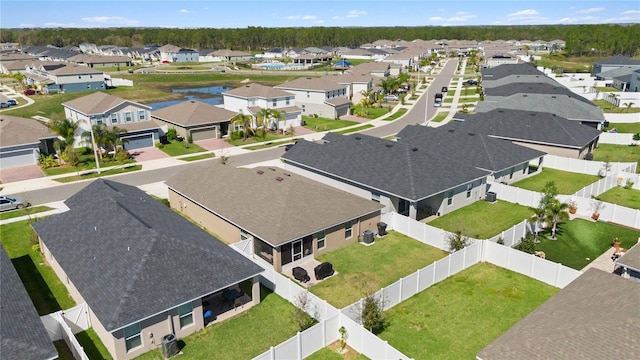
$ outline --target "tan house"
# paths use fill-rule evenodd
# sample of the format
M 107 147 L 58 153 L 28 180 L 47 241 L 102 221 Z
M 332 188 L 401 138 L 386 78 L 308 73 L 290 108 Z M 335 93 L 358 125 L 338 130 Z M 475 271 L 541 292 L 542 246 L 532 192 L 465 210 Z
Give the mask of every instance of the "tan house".
M 31 225 L 37 233 L 44 258 L 77 303 L 87 303 L 90 325 L 114 359 L 131 359 L 162 346 L 166 335 L 182 338 L 204 328 L 207 324 L 217 322 L 246 310 L 260 302 L 260 290 L 258 278 L 262 268 L 136 187 L 99 178 L 65 201 L 69 211 L 37 221 Z
M 166 126 L 170 129 L 176 129 L 177 134 L 185 138 L 191 137 L 193 141 L 209 139 L 220 138 L 227 133 L 231 120 L 237 113 L 226 109 L 195 100 L 189 100 L 164 108 L 154 111 L 151 114 L 153 120 L 160 125 Z
M 282 271 L 308 259 L 358 241 L 365 230 L 375 231 L 380 220 L 380 204 L 296 175 L 275 167 L 260 167 L 253 169 L 241 169 L 214 163 L 206 166 L 195 166 L 167 180 L 171 206 L 229 243 L 252 239 L 254 257 L 270 264 L 278 271 Z

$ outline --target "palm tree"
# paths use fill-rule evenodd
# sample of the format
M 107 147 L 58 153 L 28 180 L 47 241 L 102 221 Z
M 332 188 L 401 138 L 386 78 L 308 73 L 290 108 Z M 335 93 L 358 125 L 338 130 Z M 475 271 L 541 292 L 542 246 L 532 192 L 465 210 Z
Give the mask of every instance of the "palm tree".
M 565 220 L 569 218 L 568 212 L 569 206 L 567 203 L 561 202 L 557 199 L 553 198 L 548 203 L 545 210 L 545 218 L 552 224 L 552 228 L 551 239 L 556 240 L 556 232 L 558 223 Z
M 534 208 L 534 214 L 532 218 L 531 218 L 529 222 L 533 224 L 534 224 L 534 240 L 535 244 L 540 242 L 538 238 L 539 230 L 542 225 L 542 221 L 544 220 L 546 212 L 545 208 L 541 205 L 537 206 L 539 207 Z
M 102 149 L 107 147 L 108 144 L 111 144 L 112 134 L 110 134 L 105 124 L 98 124 L 96 125 L 92 125 L 93 137 L 93 142 L 91 139 L 92 136 L 91 131 L 83 131 L 82 136 L 91 146 L 93 153 L 99 152 L 101 160 L 103 158 L 103 154 Z M 93 147 L 95 144 L 96 148 Z
M 257 117 L 257 122 L 256 126 L 260 128 L 262 133 L 262 137 L 265 138 L 271 123 L 272 114 L 272 110 L 267 108 L 262 108 L 258 114 Z
M 65 119 L 61 120 L 54 119 L 49 122 L 49 128 L 64 139 L 56 141 L 57 146 L 58 146 L 60 151 L 64 150 L 68 147 L 73 148 L 75 141 L 75 133 L 78 128 L 78 123 L 73 121 L 69 119 Z
M 271 119 L 273 120 L 275 127 L 276 133 L 279 129 L 279 123 L 281 120 L 284 121 L 283 128 L 283 134 L 286 130 L 286 120 L 285 111 L 278 110 L 272 109 L 271 112 Z
M 124 138 L 124 139 L 121 137 L 127 133 L 127 130 L 120 128 L 114 126 L 111 130 L 110 132 L 110 136 L 113 140 L 114 151 L 114 155 L 117 155 L 118 150 L 118 146 L 120 146 L 124 151 L 124 144 L 129 142 L 129 139 Z
M 359 92 L 363 97 L 360 103 L 363 108 L 369 108 L 372 104 L 371 96 L 372 94 L 372 90 L 363 90 Z
M 239 113 L 231 119 L 234 126 L 236 125 L 240 125 L 242 127 L 243 131 L 243 140 L 246 140 L 250 133 L 253 135 L 252 121 L 252 117 L 243 113 Z
M 627 114 L 630 110 L 630 108 L 635 104 L 632 102 L 626 102 L 628 103 L 623 103 L 623 106 L 627 107 L 626 108 L 626 109 Z

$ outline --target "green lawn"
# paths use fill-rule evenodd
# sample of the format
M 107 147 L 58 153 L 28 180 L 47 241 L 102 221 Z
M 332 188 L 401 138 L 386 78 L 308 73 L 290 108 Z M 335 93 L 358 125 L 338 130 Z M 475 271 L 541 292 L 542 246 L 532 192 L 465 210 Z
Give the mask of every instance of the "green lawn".
M 33 245 L 37 244 L 37 236 L 27 220 L 0 226 L 0 240 L 10 258 L 39 314 L 43 315 L 75 306 L 75 302 L 69 295 L 65 287 L 50 267 L 44 264 L 44 259 L 39 249 L 34 249 Z
M 491 203 L 484 201 L 478 201 L 474 203 L 430 221 L 428 225 L 444 229 L 451 232 L 462 231 L 463 234 L 472 237 L 482 239 L 488 239 L 532 216 L 533 212 L 530 208 L 505 201 L 499 201 L 495 203 Z
M 442 112 L 441 113 L 437 113 L 437 115 L 430 120 L 433 122 L 440 122 L 444 120 L 447 117 L 448 113 Z
M 331 131 L 337 129 L 346 127 L 358 124 L 357 122 L 345 120 L 338 120 L 320 117 L 316 118 L 314 117 L 310 117 L 302 116 L 305 123 L 304 127 L 310 130 L 321 132 L 324 131 Z
M 371 119 L 375 119 L 382 116 L 386 114 L 390 111 L 390 108 L 386 107 L 369 107 L 365 109 L 360 106 L 355 106 L 353 110 L 353 114 L 364 114 L 366 118 Z
M 615 128 L 616 128 L 618 133 L 640 133 L 640 122 L 636 122 L 638 123 L 611 123 L 610 122 L 609 127 L 603 129 L 605 130 L 609 130 Z
M 74 360 L 73 354 L 66 343 L 65 340 L 58 340 L 53 342 L 54 345 L 58 353 L 58 360 Z
M 47 176 L 51 176 L 64 174 L 83 171 L 86 170 L 96 169 L 96 165 L 95 158 L 89 148 L 77 149 L 79 160 L 78 166 L 74 167 L 68 165 L 64 165 L 43 169 L 43 171 Z M 99 160 L 101 168 L 121 165 L 123 164 L 108 156 L 106 156 Z M 126 163 L 135 163 L 136 160 L 130 159 L 124 162 Z
M 274 293 L 261 286 L 261 294 L 262 300 L 260 304 L 232 318 L 217 324 L 212 325 L 180 340 L 184 345 L 180 359 L 237 359 L 241 360 L 250 359 L 264 352 L 295 335 L 297 328 L 290 315 L 294 306 Z M 160 349 L 142 355 L 136 359 L 164 359 Z
M 605 144 L 599 144 L 597 149 L 593 150 L 594 160 L 599 161 L 628 162 L 637 162 L 638 166 L 636 172 L 640 172 L 640 146 L 619 145 Z
M 390 324 L 379 336 L 404 354 L 415 359 L 475 359 L 476 354 L 557 292 L 558 289 L 523 275 L 486 263 L 479 263 L 425 290 L 387 311 L 385 315 Z
M 562 194 L 570 195 L 575 193 L 586 186 L 599 180 L 599 176 L 564 171 L 550 168 L 543 168 L 541 172 L 532 176 L 516 182 L 510 185 L 533 191 L 541 192 L 547 182 L 554 181 L 559 193 Z
M 368 290 L 376 291 L 395 282 L 400 278 L 408 275 L 446 256 L 447 253 L 391 230 L 384 238 L 376 238 L 373 246 L 365 246 L 360 243 L 350 245 L 323 255 L 317 258 L 320 262 L 331 262 L 335 270 L 338 274 L 311 287 L 310 291 L 338 308 L 342 308 L 353 303 L 363 297 Z
M 53 209 L 47 206 L 37 206 L 5 212 L 0 213 L 0 220 L 4 220 L 18 217 L 22 216 L 31 215 L 46 211 L 53 210 Z
M 403 108 L 400 109 L 391 115 L 383 119 L 385 121 L 391 121 L 395 120 L 400 117 L 404 115 L 407 111 L 407 109 Z
M 536 250 L 544 251 L 547 260 L 554 261 L 575 269 L 580 270 L 603 253 L 612 246 L 612 241 L 614 237 L 618 237 L 621 242 L 621 247 L 628 249 L 636 243 L 640 235 L 640 231 L 614 225 L 602 221 L 595 222 L 579 219 L 573 220 L 560 224 L 557 234 L 557 240 L 551 240 L 547 239 L 546 233 L 541 233 L 540 236 L 541 243 L 536 244 Z
M 180 160 L 190 162 L 190 161 L 194 161 L 212 158 L 216 157 L 214 153 L 208 153 L 206 154 L 205 154 L 190 156 L 180 158 Z
M 98 359 L 111 360 L 112 358 L 110 354 L 94 330 L 91 328 L 87 330 L 74 335 L 78 341 L 83 348 L 89 359 Z
M 629 208 L 636 209 L 640 210 L 640 190 L 632 189 L 627 189 L 618 186 L 613 188 L 598 196 L 598 198 L 603 201 L 624 206 Z
M 284 146 L 286 144 L 293 143 L 296 141 L 302 140 L 299 138 L 289 138 L 286 140 L 275 142 L 269 142 L 269 143 L 245 147 L 245 149 L 250 150 L 257 150 L 274 147 L 280 146 Z
M 284 141 L 290 139 L 292 135 L 277 133 L 279 134 L 271 133 L 267 133 L 266 136 L 259 136 L 249 137 L 246 139 L 241 138 L 236 140 L 228 139 L 227 138 L 226 142 L 234 146 L 240 146 L 249 145 L 253 144 L 266 142 L 267 143 L 277 141 Z M 207 151 L 203 149 L 202 151 Z
M 305 358 L 305 360 L 367 360 L 368 358 L 362 354 L 358 354 L 352 350 L 346 354 L 342 355 L 338 353 L 336 349 L 328 348 L 328 347 L 320 350 Z
M 119 174 L 141 170 L 143 165 L 132 165 L 134 166 L 129 166 L 111 169 L 104 171 L 104 170 L 99 173 L 97 171 L 85 174 L 69 176 L 70 177 L 57 178 L 53 180 L 64 183 L 76 181 L 102 177 L 106 176 Z
M 207 150 L 194 143 L 189 143 L 186 141 L 171 141 L 170 143 L 162 145 L 161 150 L 170 156 L 177 156 L 197 153 L 206 152 Z
M 640 108 L 636 107 L 631 107 L 633 108 L 628 109 L 624 106 L 618 107 L 612 104 L 605 100 L 592 100 L 593 103 L 597 106 L 601 108 L 604 113 L 638 113 L 640 112 Z
M 370 124 L 365 124 L 356 127 L 342 130 L 336 131 L 337 134 L 346 134 L 363 130 L 374 127 L 374 125 Z

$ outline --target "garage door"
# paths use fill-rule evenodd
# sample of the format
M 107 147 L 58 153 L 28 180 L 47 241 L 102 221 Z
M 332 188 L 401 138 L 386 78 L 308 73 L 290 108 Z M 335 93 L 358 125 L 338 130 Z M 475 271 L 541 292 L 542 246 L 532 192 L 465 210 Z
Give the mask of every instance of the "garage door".
M 0 153 L 0 168 L 4 169 L 13 167 L 37 164 L 36 157 L 34 153 L 33 149 L 26 149 L 7 153 Z
M 129 141 L 123 145 L 126 150 L 132 150 L 144 148 L 153 147 L 154 146 L 153 139 L 153 135 L 151 134 L 142 135 L 123 138 Z
M 217 138 L 217 129 L 218 128 L 214 127 L 212 128 L 193 130 L 191 132 L 192 140 L 195 141 L 210 139 Z

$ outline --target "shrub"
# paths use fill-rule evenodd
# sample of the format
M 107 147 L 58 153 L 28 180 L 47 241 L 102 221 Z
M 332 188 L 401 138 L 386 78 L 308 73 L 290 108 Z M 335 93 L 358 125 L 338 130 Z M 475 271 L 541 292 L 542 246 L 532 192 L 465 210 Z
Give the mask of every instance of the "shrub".
M 383 313 L 384 305 L 382 299 L 378 298 L 373 294 L 370 294 L 363 299 L 360 311 L 360 321 L 363 326 L 374 334 L 378 334 L 383 331 L 387 324 Z
M 167 140 L 171 141 L 177 139 L 177 132 L 175 128 L 172 128 L 167 131 L 166 136 Z
M 451 234 L 449 237 L 449 248 L 451 252 L 453 252 L 461 250 L 468 245 L 469 245 L 469 238 L 463 235 L 461 231 L 459 229 L 455 234 Z
M 535 253 L 535 238 L 533 234 L 529 232 L 528 232 L 526 236 L 522 238 L 520 243 L 519 244 L 515 246 L 515 249 L 522 251 L 526 253 L 533 254 Z
M 292 309 L 291 315 L 294 322 L 297 326 L 299 331 L 303 331 L 315 325 L 316 321 L 314 318 L 308 315 L 308 312 L 317 313 L 318 311 L 317 307 L 313 304 L 307 290 L 298 294 L 294 300 L 295 309 Z
M 234 131 L 230 133 L 230 139 L 233 140 L 238 140 L 243 138 L 244 137 L 244 133 L 241 129 L 240 131 Z
M 161 149 L 165 146 L 164 145 L 162 142 L 158 141 L 156 141 L 155 144 L 156 147 L 160 149 Z
M 48 155 L 40 154 L 39 159 L 39 163 L 42 168 L 47 169 L 58 165 L 57 161 L 56 160 L 53 155 Z

